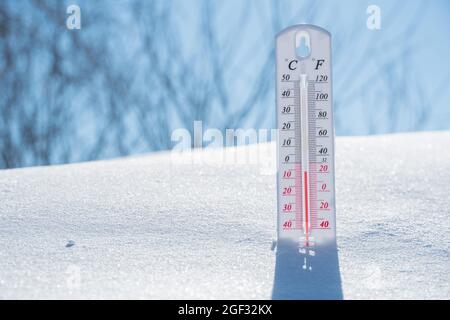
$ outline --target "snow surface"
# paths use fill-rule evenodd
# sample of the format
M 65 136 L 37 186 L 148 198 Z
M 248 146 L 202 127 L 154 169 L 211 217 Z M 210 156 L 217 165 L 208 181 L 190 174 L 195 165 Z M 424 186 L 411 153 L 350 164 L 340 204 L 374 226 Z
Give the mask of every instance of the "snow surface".
M 324 299 L 334 296 L 320 291 L 321 285 L 305 279 L 296 260 L 270 249 L 275 235 L 276 207 L 275 176 L 267 173 L 258 165 L 174 164 L 170 153 L 158 153 L 146 156 L 69 165 L 0 171 L 0 298 L 138 298 L 197 299 L 310 298 L 322 294 Z M 389 299 L 450 299 L 450 262 L 449 255 L 450 233 L 450 132 L 432 132 L 368 137 L 339 137 L 336 142 L 337 159 L 336 185 L 337 189 L 338 255 L 334 254 L 336 275 L 329 279 L 338 299 L 340 291 L 346 299 L 364 298 Z M 270 145 L 263 144 L 226 150 L 225 155 L 255 154 Z M 220 150 L 196 151 L 197 159 L 211 162 Z

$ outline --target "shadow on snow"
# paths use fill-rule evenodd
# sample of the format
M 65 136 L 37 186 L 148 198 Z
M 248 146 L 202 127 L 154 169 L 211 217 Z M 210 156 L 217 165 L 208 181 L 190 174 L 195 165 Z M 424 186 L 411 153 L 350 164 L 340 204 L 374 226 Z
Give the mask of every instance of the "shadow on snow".
M 307 262 L 305 265 L 305 255 L 299 253 L 298 244 L 293 242 L 277 244 L 275 274 L 272 296 L 272 299 L 343 299 L 338 257 L 336 244 L 321 248 L 315 257 L 307 257 Z

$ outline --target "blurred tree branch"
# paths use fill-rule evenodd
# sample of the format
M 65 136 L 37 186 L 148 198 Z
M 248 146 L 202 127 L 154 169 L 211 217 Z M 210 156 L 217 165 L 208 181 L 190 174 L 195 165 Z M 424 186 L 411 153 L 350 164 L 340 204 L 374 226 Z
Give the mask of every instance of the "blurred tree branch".
M 7 0 L 0 7 L 0 168 L 41 165 L 98 159 L 152 150 L 169 149 L 172 145 L 170 138 L 173 129 L 183 127 L 192 130 L 194 120 L 202 120 L 204 125 L 221 129 L 251 126 L 274 125 L 274 35 L 286 26 L 304 21 L 320 24 L 321 19 L 335 19 L 333 10 L 322 11 L 316 1 L 290 1 L 262 0 L 235 3 L 205 0 L 187 3 L 182 1 L 132 0 L 119 2 L 78 0 L 82 11 L 82 30 L 68 31 L 65 25 L 67 1 L 37 0 L 17 1 Z M 399 131 L 399 122 L 406 112 L 411 117 L 409 128 L 422 129 L 429 118 L 431 102 L 411 70 L 412 44 L 405 34 L 413 34 L 418 27 L 417 16 L 425 9 L 420 5 L 409 23 L 383 43 L 368 44 L 363 51 L 348 58 L 355 42 L 365 40 L 352 29 L 337 34 L 334 39 L 334 65 L 339 77 L 335 78 L 335 111 L 338 130 L 346 131 L 354 124 L 344 121 L 349 112 L 363 111 L 368 133 Z M 363 103 L 371 99 L 384 108 L 369 111 Z M 383 119 L 384 126 L 380 125 L 380 117 L 388 115 L 389 119 Z M 400 42 L 403 46 L 397 51 L 395 44 Z M 360 102 L 359 109 L 355 109 L 354 101 Z M 195 35 L 186 37 L 187 29 Z M 395 63 L 401 57 L 403 62 Z

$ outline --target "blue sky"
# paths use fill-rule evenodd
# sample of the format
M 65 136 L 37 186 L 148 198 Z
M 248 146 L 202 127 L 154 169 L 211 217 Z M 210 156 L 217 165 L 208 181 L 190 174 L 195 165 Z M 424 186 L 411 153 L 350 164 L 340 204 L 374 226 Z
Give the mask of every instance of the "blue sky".
M 121 0 L 33 1 L 10 1 L 4 3 L 6 11 L 14 17 L 8 23 L 15 28 L 0 44 L 12 49 L 32 43 L 30 54 L 13 55 L 17 64 L 0 80 L 8 91 L 18 80 L 23 87 L 9 94 L 21 96 L 12 109 L 6 102 L 1 107 L 15 112 L 1 124 L 6 136 L 15 143 L 21 158 L 17 163 L 46 163 L 34 160 L 36 145 L 22 146 L 31 136 L 21 129 L 23 115 L 37 114 L 32 126 L 37 146 L 54 145 L 49 156 L 51 163 L 98 159 L 171 148 L 171 131 L 181 127 L 192 130 L 194 120 L 202 120 L 205 128 L 232 129 L 243 128 L 270 129 L 275 127 L 275 35 L 286 27 L 301 23 L 317 24 L 331 32 L 333 43 L 333 87 L 336 135 L 366 135 L 411 131 L 450 130 L 450 65 L 447 60 L 450 55 L 450 3 L 445 0 L 373 0 L 368 1 L 356 0 L 175 0 L 171 1 Z M 74 31 L 66 29 L 66 7 L 70 4 L 78 4 L 81 9 L 82 29 Z M 366 25 L 368 5 L 377 5 L 381 10 L 381 30 L 369 30 Z M 61 78 L 48 78 L 53 65 L 70 74 L 77 74 L 82 82 L 62 82 Z M 49 136 L 45 130 L 55 124 L 62 131 L 57 137 Z M 204 8 L 213 8 L 209 15 L 204 14 Z M 55 47 L 58 54 L 54 60 L 51 52 Z M 61 111 L 59 120 L 53 110 Z
M 269 51 L 273 48 L 274 32 L 295 23 L 310 23 L 319 25 L 332 32 L 334 55 L 334 90 L 337 133 L 343 135 L 357 135 L 404 131 L 448 129 L 450 116 L 448 84 L 450 80 L 450 69 L 445 59 L 450 56 L 450 5 L 446 0 L 422 1 L 362 1 L 358 0 L 336 1 L 331 0 L 311 1 L 280 1 L 278 8 L 281 12 L 282 19 L 274 29 L 269 17 L 274 14 L 271 1 L 248 1 L 233 0 L 225 2 L 216 23 L 223 26 L 223 33 L 216 34 L 220 42 L 230 41 L 229 25 L 238 24 L 242 13 L 245 17 L 247 24 L 239 30 L 239 35 L 234 35 L 238 49 L 235 56 L 236 64 L 230 64 L 230 82 L 234 88 L 236 100 L 242 99 L 247 84 L 257 80 L 252 70 L 262 67 Z M 174 12 L 177 20 L 186 25 L 183 36 L 187 50 L 195 50 L 195 22 L 199 17 L 195 1 L 180 1 L 180 12 Z M 369 30 L 366 26 L 367 15 L 366 10 L 369 5 L 378 5 L 381 10 L 381 30 Z M 274 126 L 273 94 L 269 93 L 258 108 L 267 111 L 261 126 Z M 250 118 L 249 126 L 255 125 Z

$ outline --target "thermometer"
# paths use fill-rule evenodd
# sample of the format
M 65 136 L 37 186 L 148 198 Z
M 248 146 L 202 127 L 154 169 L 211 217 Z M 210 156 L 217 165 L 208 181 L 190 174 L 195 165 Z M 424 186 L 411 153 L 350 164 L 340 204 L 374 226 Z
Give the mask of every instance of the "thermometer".
M 313 269 L 313 257 L 321 254 L 321 249 L 336 244 L 335 207 L 334 129 L 333 125 L 331 57 L 331 34 L 324 29 L 310 25 L 298 25 L 287 28 L 277 35 L 276 42 L 276 92 L 278 139 L 277 145 L 278 163 L 277 183 L 278 215 L 277 221 L 278 229 L 278 248 L 283 243 L 295 243 L 298 247 L 299 253 L 304 256 L 302 269 L 309 271 Z

